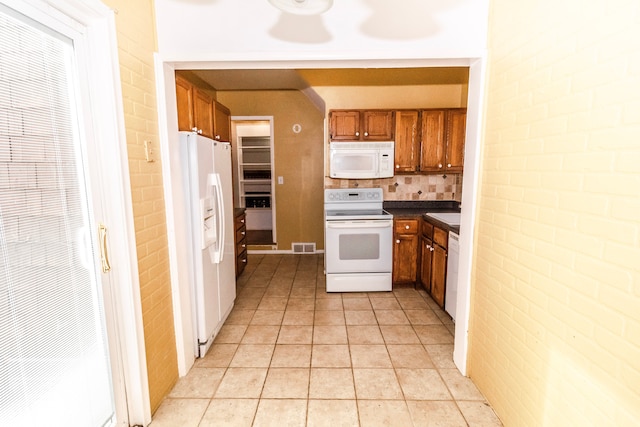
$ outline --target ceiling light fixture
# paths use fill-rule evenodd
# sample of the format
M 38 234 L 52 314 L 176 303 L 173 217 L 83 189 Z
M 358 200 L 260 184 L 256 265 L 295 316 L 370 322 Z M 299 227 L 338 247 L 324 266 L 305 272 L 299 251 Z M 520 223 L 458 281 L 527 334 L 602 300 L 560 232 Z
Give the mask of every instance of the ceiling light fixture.
M 313 15 L 320 14 L 330 9 L 333 3 L 333 0 L 268 0 L 272 5 L 284 12 L 292 14 L 303 15 Z

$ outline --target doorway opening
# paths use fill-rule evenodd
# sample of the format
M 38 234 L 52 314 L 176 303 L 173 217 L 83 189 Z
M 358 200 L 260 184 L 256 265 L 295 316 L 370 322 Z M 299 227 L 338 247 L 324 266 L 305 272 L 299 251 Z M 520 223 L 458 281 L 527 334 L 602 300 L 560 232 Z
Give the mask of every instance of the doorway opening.
M 245 209 L 246 217 L 246 234 L 248 249 L 275 249 L 277 244 L 276 235 L 276 217 L 274 176 L 275 178 L 274 155 L 273 117 L 235 117 L 231 118 L 232 128 L 232 136 L 234 151 L 234 164 L 236 171 L 234 183 L 236 201 L 235 205 Z

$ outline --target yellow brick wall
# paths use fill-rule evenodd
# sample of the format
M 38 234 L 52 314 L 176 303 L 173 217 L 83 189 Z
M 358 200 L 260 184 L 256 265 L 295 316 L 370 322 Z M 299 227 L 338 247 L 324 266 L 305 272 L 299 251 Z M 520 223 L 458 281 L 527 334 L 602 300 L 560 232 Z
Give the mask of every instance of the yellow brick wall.
M 487 101 L 472 291 L 469 373 L 507 426 L 640 426 L 640 3 L 636 0 L 521 0 L 491 0 Z
M 121 78 L 133 205 L 147 364 L 151 411 L 155 411 L 164 397 L 172 388 L 178 377 L 169 269 L 161 163 L 159 146 L 153 54 L 156 48 L 153 0 L 106 0 L 105 4 L 116 10 L 116 24 Z M 155 149 L 154 162 L 148 163 L 145 158 L 144 141 L 150 141 Z

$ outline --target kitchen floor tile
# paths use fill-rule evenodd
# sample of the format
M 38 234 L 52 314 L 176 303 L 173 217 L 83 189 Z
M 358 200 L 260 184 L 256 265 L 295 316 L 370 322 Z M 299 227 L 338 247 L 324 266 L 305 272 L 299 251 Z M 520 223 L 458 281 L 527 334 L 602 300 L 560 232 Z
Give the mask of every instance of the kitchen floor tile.
M 307 427 L 350 427 L 359 425 L 357 405 L 355 400 L 309 400 L 308 404 Z
M 332 311 L 315 311 L 314 325 L 318 326 L 323 325 L 345 325 L 345 320 L 344 311 L 339 311 L 336 310 Z
M 280 326 L 267 326 L 252 325 L 248 326 L 241 343 L 246 344 L 275 344 L 277 339 L 280 328 Z
M 254 315 L 249 324 L 252 325 L 266 326 L 269 325 L 280 325 L 282 322 L 284 311 L 278 310 L 256 310 Z
M 392 368 L 392 364 L 385 345 L 357 345 L 351 344 L 349 347 L 350 349 L 352 365 L 355 368 Z
M 343 306 L 345 311 L 350 310 L 373 310 L 369 299 L 365 294 L 365 297 L 351 298 L 343 298 Z
M 406 315 L 412 325 L 442 325 L 442 321 L 438 317 L 433 310 L 427 309 L 421 310 L 405 310 Z
M 454 344 L 454 337 L 445 326 L 441 324 L 429 325 L 414 325 L 414 329 L 419 338 L 422 343 L 426 345 L 435 344 Z
M 313 344 L 347 344 L 347 335 L 345 326 L 339 326 L 327 325 L 325 326 L 315 326 L 313 330 Z
M 224 425 L 238 427 L 251 427 L 254 419 L 259 400 L 257 399 L 212 399 L 198 427 L 216 427 Z
M 395 370 L 405 397 L 408 400 L 450 400 L 453 399 L 445 384 L 442 380 L 436 369 L 414 369 L 403 368 Z
M 500 427 L 502 425 L 492 409 L 489 405 L 483 402 L 471 401 L 458 401 L 457 403 L 459 408 L 467 422 L 470 426 L 487 427 Z
M 309 399 L 356 399 L 352 370 L 348 368 L 311 368 L 310 376 Z
M 225 368 L 197 368 L 193 367 L 187 375 L 179 379 L 177 383 L 169 394 L 169 398 L 211 398 L 216 390 L 225 372 Z
M 307 400 L 303 399 L 261 399 L 259 403 L 253 427 L 271 427 L 294 426 L 304 426 L 306 421 L 307 404 Z
M 314 310 L 315 306 L 315 298 L 289 298 L 287 305 L 287 310 Z
M 209 403 L 210 399 L 177 399 L 167 398 L 162 403 L 153 416 L 153 420 L 149 427 L 173 427 L 177 426 L 192 427 L 197 427 Z
M 404 400 L 358 400 L 357 404 L 358 406 L 361 427 L 378 427 L 382 426 L 389 427 L 406 427 L 412 425 L 411 417 L 407 405 Z
M 284 314 L 284 317 L 282 321 L 282 325 L 313 325 L 314 319 L 314 311 L 312 310 L 305 311 L 291 310 L 287 309 Z
M 412 401 L 408 400 L 407 404 L 414 426 L 428 426 L 451 427 L 466 427 L 467 423 L 462 415 L 455 402 L 451 401 Z
M 283 325 L 281 327 L 279 335 L 277 339 L 277 344 L 311 344 L 313 335 L 313 326 Z
M 256 310 L 251 310 L 233 309 L 225 322 L 226 325 L 248 325 L 250 322 Z
M 440 369 L 439 372 L 450 392 L 456 400 L 465 400 L 469 401 L 473 400 L 484 401 L 484 397 L 473 383 L 470 378 L 464 376 L 456 369 Z
M 311 353 L 312 345 L 276 345 L 271 362 L 271 367 L 277 368 L 278 367 L 298 367 L 303 368 L 310 367 Z
M 418 344 L 421 342 L 411 326 L 399 325 L 381 325 L 380 327 L 384 340 L 386 344 Z
M 372 298 L 370 299 L 372 307 L 376 310 L 400 310 L 401 307 L 394 296 L 389 298 Z
M 238 344 L 220 344 L 216 343 L 211 346 L 205 357 L 197 359 L 194 364 L 194 367 L 207 368 L 224 368 L 228 367 L 237 349 Z
M 269 367 L 271 362 L 273 352 L 275 346 L 270 344 L 240 344 L 229 366 L 234 367 Z
M 390 356 L 394 368 L 433 368 L 434 366 L 428 354 L 422 345 L 417 344 L 403 345 L 391 345 L 387 345 L 387 350 Z
M 379 325 L 410 325 L 409 320 L 405 314 L 404 310 L 375 310 L 375 315 L 377 319 Z
M 228 368 L 214 396 L 217 398 L 256 398 L 260 397 L 267 372 L 267 368 Z
M 334 368 L 351 367 L 351 362 L 349 350 L 349 345 L 316 345 L 318 344 L 312 346 L 312 355 L 311 366 L 315 368 L 323 367 L 326 368 Z
M 316 299 L 315 304 L 315 309 L 319 311 L 324 311 L 328 310 L 332 311 L 339 310 L 343 310 L 342 299 L 340 298 L 325 298 L 321 299 Z
M 456 367 L 453 361 L 453 344 L 438 344 L 434 345 L 425 345 L 425 349 L 426 349 L 433 363 L 437 368 L 441 369 L 445 369 L 456 368 Z
M 308 395 L 310 368 L 272 368 L 268 371 L 261 397 L 263 398 L 284 399 L 306 399 Z
M 241 341 L 248 326 L 246 325 L 223 325 L 218 334 L 214 340 L 214 344 L 237 344 Z
M 348 339 L 350 344 L 384 344 L 384 340 L 379 327 L 371 325 L 347 325 Z
M 374 310 L 344 310 L 345 321 L 346 325 L 377 325 L 378 323 L 373 311 Z
M 354 368 L 353 373 L 357 399 L 404 399 L 401 389 L 393 369 L 368 369 Z

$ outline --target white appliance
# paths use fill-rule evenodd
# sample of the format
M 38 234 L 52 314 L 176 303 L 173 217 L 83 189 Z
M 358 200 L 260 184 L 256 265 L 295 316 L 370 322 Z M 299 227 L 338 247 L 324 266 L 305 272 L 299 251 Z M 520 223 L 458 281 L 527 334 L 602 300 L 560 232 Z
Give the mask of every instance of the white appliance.
M 185 187 L 185 207 L 189 233 L 186 240 L 189 241 L 190 279 L 194 316 L 193 320 L 196 346 L 195 352 L 198 357 L 203 357 L 232 309 L 236 294 L 234 246 L 231 147 L 229 143 L 215 141 L 192 132 L 180 132 L 181 163 Z
M 368 189 L 325 189 L 325 254 L 326 288 L 327 292 L 347 292 L 392 291 L 392 260 L 393 216 L 383 209 L 383 194 L 381 188 L 370 188 Z
M 330 178 L 355 179 L 369 179 L 390 177 L 394 177 L 394 141 L 351 142 L 343 141 L 331 141 L 329 149 Z
M 447 264 L 445 299 L 445 311 L 450 314 L 454 322 L 456 318 L 457 295 L 458 279 L 459 249 L 459 235 L 450 231 L 448 241 Z

